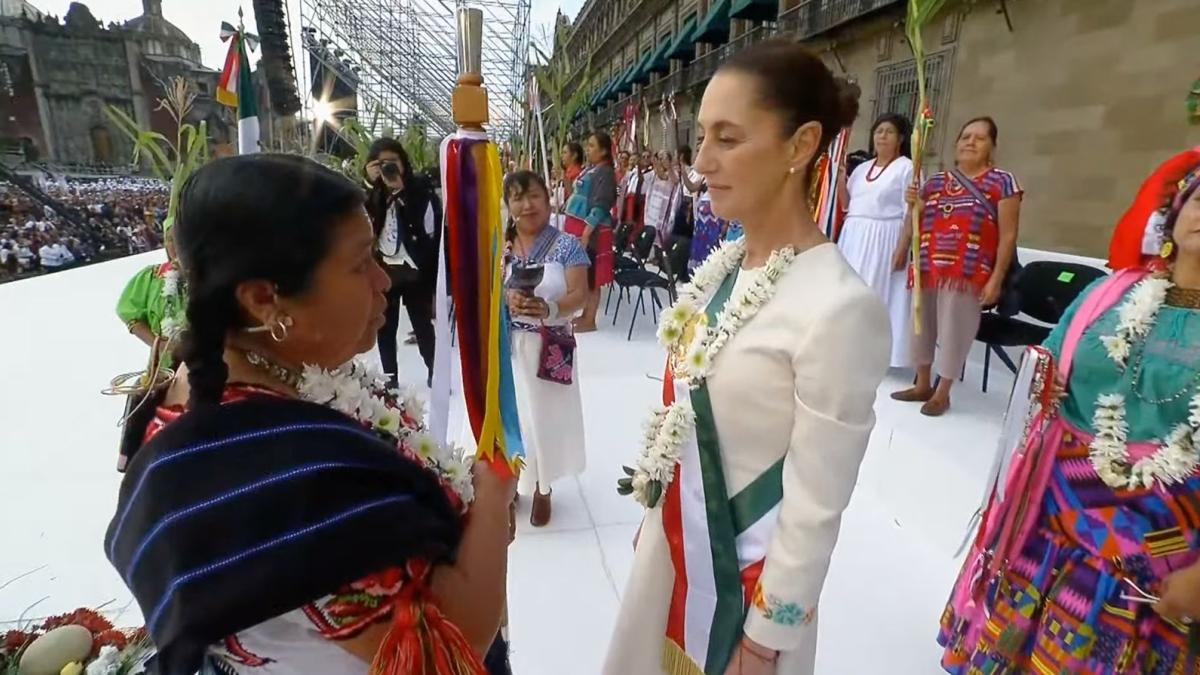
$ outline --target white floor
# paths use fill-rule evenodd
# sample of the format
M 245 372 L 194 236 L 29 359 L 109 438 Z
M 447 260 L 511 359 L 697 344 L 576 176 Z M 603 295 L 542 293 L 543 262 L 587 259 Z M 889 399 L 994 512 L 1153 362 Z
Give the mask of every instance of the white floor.
M 81 606 L 103 606 L 124 625 L 140 624 L 139 612 L 101 552 L 101 542 L 114 505 L 120 477 L 113 469 L 122 401 L 98 394 L 114 374 L 144 367 L 145 351 L 112 314 L 123 283 L 141 266 L 159 258 L 151 255 L 0 286 L 0 529 L 0 632 L 21 616 L 40 617 Z M 919 675 L 938 673 L 937 621 L 959 563 L 951 558 L 981 492 L 1010 379 L 1000 364 L 993 363 L 992 394 L 979 393 L 980 366 L 973 361 L 947 418 L 923 419 L 914 407 L 892 403 L 886 392 L 904 386 L 909 376 L 896 372 L 884 383 L 877 407 L 879 419 L 844 526 L 822 602 L 818 674 L 857 675 L 886 672 Z M 632 461 L 644 411 L 658 396 L 662 362 L 649 315 L 640 319 L 631 342 L 624 340 L 630 312 L 623 307 L 620 329 L 607 325 L 598 333 L 581 337 L 580 360 L 586 414 L 589 469 L 580 479 L 555 486 L 553 523 L 535 531 L 523 510 L 518 538 L 511 551 L 509 606 L 516 675 L 587 675 L 599 672 L 632 558 L 631 541 L 641 514 L 637 505 L 614 491 L 621 464 Z M 404 347 L 402 372 L 422 372 L 415 347 Z

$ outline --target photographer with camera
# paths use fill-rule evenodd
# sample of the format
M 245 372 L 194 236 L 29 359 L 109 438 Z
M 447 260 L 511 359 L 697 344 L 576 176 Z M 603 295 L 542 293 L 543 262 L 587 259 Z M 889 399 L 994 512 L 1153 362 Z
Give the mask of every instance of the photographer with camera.
M 431 377 L 435 343 L 433 319 L 441 228 L 442 209 L 440 201 L 427 181 L 413 171 L 408 155 L 399 141 L 391 138 L 380 138 L 369 149 L 366 171 L 370 189 L 367 200 L 367 208 L 377 238 L 376 251 L 391 280 L 384 326 L 379 331 L 378 342 L 383 368 L 395 382 L 398 378 L 397 351 L 397 335 L 401 301 L 407 311 L 420 353 Z

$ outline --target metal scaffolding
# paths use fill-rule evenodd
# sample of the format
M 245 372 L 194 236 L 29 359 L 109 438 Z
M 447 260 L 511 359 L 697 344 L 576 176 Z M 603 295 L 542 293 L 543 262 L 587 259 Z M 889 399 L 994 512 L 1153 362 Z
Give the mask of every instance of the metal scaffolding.
M 302 54 L 297 49 L 297 61 L 313 58 L 347 86 L 356 88 L 358 113 L 364 121 L 379 116 L 400 131 L 412 121 L 423 121 L 433 133 L 448 134 L 455 129 L 450 108 L 451 93 L 457 78 L 456 7 L 475 6 L 484 12 L 483 77 L 489 91 L 490 129 L 495 138 L 504 141 L 518 136 L 523 119 L 523 102 L 530 29 L 530 0 L 300 0 L 300 14 Z M 307 82 L 313 82 L 308 63 L 297 63 L 297 71 L 308 73 Z M 311 108 L 313 102 L 310 96 L 306 103 Z

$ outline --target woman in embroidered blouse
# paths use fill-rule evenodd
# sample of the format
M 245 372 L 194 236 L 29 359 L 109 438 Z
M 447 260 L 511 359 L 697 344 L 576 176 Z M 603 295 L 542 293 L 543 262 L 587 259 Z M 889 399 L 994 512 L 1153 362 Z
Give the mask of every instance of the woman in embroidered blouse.
M 313 368 L 331 370 L 372 348 L 383 320 L 389 279 L 374 257 L 374 235 L 360 188 L 322 166 L 300 157 L 263 154 L 219 159 L 198 170 L 183 187 L 175 233 L 188 284 L 187 331 L 183 341 L 181 376 L 155 398 L 159 414 L 146 426 L 145 442 L 131 459 L 105 549 L 140 604 L 158 653 L 157 673 L 270 673 L 274 675 L 432 672 L 441 675 L 484 674 L 482 656 L 497 635 L 504 599 L 508 514 L 514 485 L 488 471 L 477 471 L 470 504 L 470 470 L 459 466 L 458 480 L 428 465 L 429 450 L 415 404 L 381 392 L 383 373 L 362 380 L 311 374 Z M 426 661 L 436 652 L 446 656 L 442 666 Z
M 522 438 L 528 453 L 519 488 L 522 493 L 534 495 L 530 523 L 539 528 L 551 519 L 551 485 L 557 480 L 582 473 L 586 464 L 583 415 L 571 320 L 582 308 L 588 296 L 587 279 L 588 255 L 578 240 L 551 227 L 548 194 L 543 178 L 531 172 L 521 171 L 505 179 L 504 194 L 513 221 L 509 231 L 508 302 L 511 315 L 512 355 Z M 540 270 L 540 279 L 534 289 L 513 289 L 512 270 L 531 267 Z
M 903 116 L 889 113 L 880 117 L 873 126 L 868 148 L 874 159 L 858 166 L 844 182 L 841 203 L 848 205 L 847 215 L 837 244 L 848 261 L 888 307 L 892 326 L 892 348 L 891 367 L 906 368 L 911 362 L 911 322 L 910 297 L 905 272 L 893 270 L 897 248 L 907 245 L 902 239 L 905 227 L 903 221 L 907 211 L 905 193 L 912 180 L 913 168 L 909 148 L 910 125 Z
M 654 156 L 653 172 L 649 178 L 646 189 L 646 199 L 644 225 L 655 227 L 659 243 L 664 246 L 671 233 L 674 223 L 674 206 L 677 201 L 678 178 L 672 170 L 672 160 L 669 152 L 661 151 Z
M 588 274 L 590 292 L 581 317 L 574 322 L 576 332 L 591 332 L 596 330 L 596 317 L 600 300 L 600 289 L 614 279 L 614 264 L 612 215 L 617 193 L 611 138 L 605 132 L 595 131 L 588 137 L 586 152 L 589 164 L 576 181 L 572 195 L 567 204 L 564 231 L 577 237 L 588 252 L 591 263 Z
M 664 393 L 672 412 L 654 418 L 655 439 L 620 486 L 648 507 L 638 538 L 634 563 L 603 672 L 607 675 L 706 673 L 738 675 L 807 675 L 814 672 L 817 606 L 844 510 L 849 501 L 874 420 L 873 405 L 889 356 L 885 308 L 823 234 L 806 208 L 810 172 L 837 132 L 855 119 L 857 103 L 842 104 L 832 74 L 816 55 L 793 43 L 765 42 L 734 55 L 722 65 L 705 90 L 697 121 L 704 133 L 694 166 L 706 178 L 715 212 L 744 224 L 745 238 L 719 249 L 680 292 L 681 301 L 659 321 L 672 354 Z M 740 320 L 722 308 L 742 308 Z M 692 340 L 711 340 L 697 349 Z
M 959 378 L 977 334 L 982 310 L 995 306 L 1000 299 L 1004 278 L 1016 255 L 1020 205 L 1023 192 L 1014 175 L 992 164 L 999 129 L 990 117 L 973 119 L 964 125 L 956 142 L 956 169 L 933 175 L 918 192 L 909 189 L 910 207 L 921 212 L 919 265 L 921 278 L 920 314 L 921 330 L 912 334 L 913 358 L 918 373 L 914 387 L 892 394 L 893 400 L 923 403 L 921 413 L 935 418 L 949 410 L 951 387 Z M 904 269 L 912 245 L 897 246 L 894 269 Z M 904 217 L 903 243 L 911 241 L 911 216 Z M 934 370 L 939 379 L 935 387 Z
M 941 665 L 952 674 L 1030 672 L 1088 674 L 1196 672 L 1193 619 L 1200 618 L 1200 525 L 1195 505 L 1200 502 L 1200 474 L 1197 470 L 1200 411 L 1200 232 L 1200 147 L 1176 158 L 1150 183 L 1119 225 L 1110 264 L 1117 268 L 1140 260 L 1143 230 L 1161 241 L 1166 272 L 1149 273 L 1142 267 L 1127 268 L 1091 286 L 1066 313 L 1044 346 L 1055 356 L 1058 407 L 1047 426 L 1035 426 L 1027 443 L 1032 459 L 1013 458 L 1005 498 L 992 501 L 976 546 L 968 557 L 942 621 L 939 642 L 946 648 Z M 996 533 L 1018 532 L 1022 507 L 1034 516 L 1028 534 L 1010 542 Z M 1024 461 L 1046 468 L 1027 481 L 1012 483 Z
M 132 334 L 152 349 L 150 362 L 168 368 L 172 366 L 172 356 L 161 338 L 172 338 L 183 309 L 178 296 L 178 273 L 175 268 L 174 244 L 170 235 L 171 223 L 169 218 L 164 224 L 164 239 L 168 259 L 166 263 L 149 265 L 137 273 L 127 284 L 118 300 L 116 314 Z

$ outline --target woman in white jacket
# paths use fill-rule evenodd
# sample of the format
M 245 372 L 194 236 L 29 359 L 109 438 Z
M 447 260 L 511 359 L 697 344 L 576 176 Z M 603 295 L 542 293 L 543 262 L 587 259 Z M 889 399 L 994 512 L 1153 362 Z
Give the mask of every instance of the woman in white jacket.
M 744 238 L 723 244 L 699 269 L 661 321 L 660 338 L 670 354 L 664 396 L 668 408 L 651 416 L 641 456 L 618 487 L 648 507 L 604 674 L 808 675 L 814 668 L 818 602 L 840 526 L 874 422 L 873 404 L 888 361 L 890 335 L 884 307 L 799 204 L 806 204 L 814 164 L 839 130 L 853 123 L 858 101 L 845 95 L 819 57 L 792 43 L 766 42 L 726 60 L 708 86 L 697 118 L 704 138 L 694 166 L 705 178 L 716 214 L 744 224 Z

